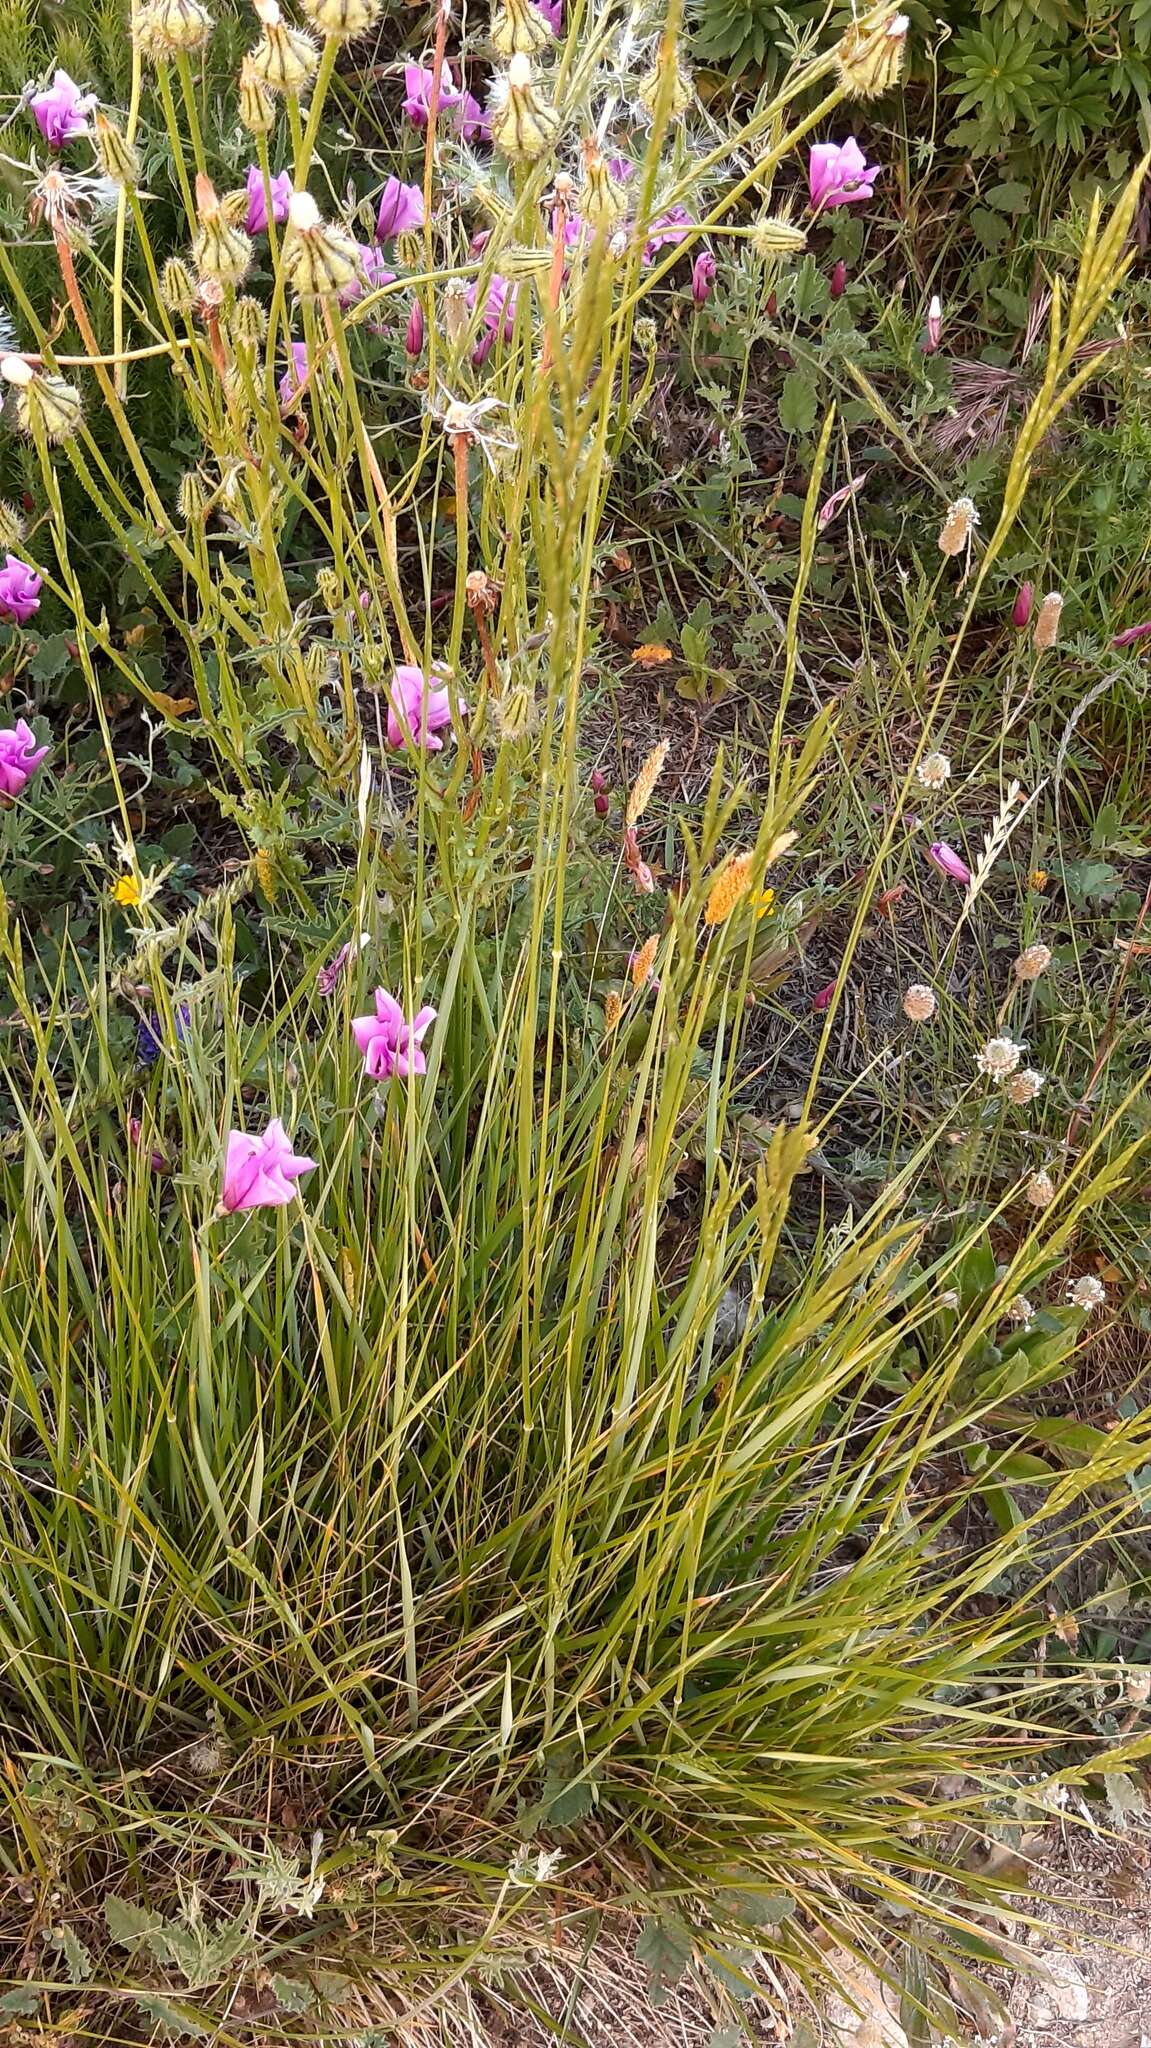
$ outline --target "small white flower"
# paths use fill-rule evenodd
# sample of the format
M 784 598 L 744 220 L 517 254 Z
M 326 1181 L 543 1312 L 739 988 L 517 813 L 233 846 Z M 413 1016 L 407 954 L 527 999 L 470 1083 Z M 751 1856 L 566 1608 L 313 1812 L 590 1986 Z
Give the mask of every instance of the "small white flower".
M 986 1042 L 976 1057 L 976 1065 L 981 1074 L 996 1081 L 1004 1081 L 1017 1070 L 1024 1049 L 1023 1045 L 1005 1036 L 996 1036 Z
M 942 788 L 951 777 L 952 767 L 949 757 L 938 751 L 933 751 L 924 755 L 918 764 L 917 775 L 920 785 L 926 789 L 934 790 Z
M 1006 1304 L 1004 1314 L 1008 1320 L 1022 1325 L 1025 1329 L 1030 1326 L 1036 1313 L 1034 1305 L 1026 1295 L 1019 1294 Z
M 939 1295 L 937 1306 L 941 1309 L 956 1309 L 959 1305 L 959 1293 L 957 1289 L 952 1287 L 945 1290 Z
M 1033 1101 L 1045 1084 L 1045 1076 L 1033 1069 L 1025 1069 L 1014 1074 L 1007 1080 L 1004 1091 L 1008 1100 L 1013 1106 L 1022 1107 Z
M 1071 1304 L 1088 1313 L 1104 1304 L 1106 1298 L 1106 1287 L 1095 1275 L 1086 1274 L 1079 1276 L 1068 1285 L 1068 1298 Z
M 906 989 L 902 1001 L 903 1014 L 911 1021 L 918 1024 L 929 1021 L 935 1013 L 937 1005 L 934 992 L 926 985 L 913 983 Z
M 1028 1203 L 1037 1208 L 1044 1209 L 1054 1200 L 1056 1191 L 1054 1183 L 1049 1173 L 1045 1170 L 1040 1170 L 1032 1175 L 1027 1185 L 1026 1196 Z

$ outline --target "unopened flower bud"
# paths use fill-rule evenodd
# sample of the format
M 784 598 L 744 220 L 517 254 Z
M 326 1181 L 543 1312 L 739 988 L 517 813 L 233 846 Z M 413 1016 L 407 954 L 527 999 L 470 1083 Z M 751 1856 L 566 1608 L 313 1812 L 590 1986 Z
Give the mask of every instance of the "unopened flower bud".
M 883 94 L 897 82 L 902 64 L 909 24 L 908 17 L 889 5 L 878 8 L 848 29 L 836 51 L 837 71 L 845 92 L 852 97 L 867 99 Z
M 1056 645 L 1064 602 L 1063 596 L 1057 592 L 1050 592 L 1042 600 L 1034 632 L 1033 644 L 1036 652 L 1048 651 Z
M 940 298 L 934 294 L 929 303 L 925 333 L 922 348 L 924 354 L 934 354 L 939 348 L 942 330 L 942 306 Z
M 301 8 L 315 28 L 325 36 L 343 40 L 349 40 L 364 33 L 373 26 L 380 13 L 382 0 L 300 0 Z
M 553 32 L 548 21 L 532 0 L 505 0 L 493 18 L 491 26 L 491 44 L 498 57 L 508 58 L 516 54 L 532 56 L 547 48 L 554 40 Z
M 846 263 L 841 260 L 835 263 L 830 274 L 829 287 L 831 299 L 836 300 L 842 296 L 846 288 L 848 273 Z
M 232 225 L 210 182 L 202 173 L 196 178 L 196 202 L 199 225 L 192 244 L 193 261 L 201 278 L 214 279 L 223 284 L 237 284 L 246 273 L 252 260 L 252 244 L 248 236 Z
M 608 796 L 601 792 L 597 792 L 594 798 L 594 808 L 597 816 L 605 817 L 609 814 L 610 805 Z
M 294 192 L 288 209 L 288 225 L 282 252 L 282 261 L 285 277 L 298 296 L 304 298 L 336 296 L 354 282 L 359 273 L 360 260 L 358 247 L 354 239 L 339 228 L 322 221 L 315 201 L 306 191 Z
M 272 94 L 253 68 L 250 57 L 242 59 L 239 82 L 238 107 L 240 120 L 245 129 L 257 136 L 271 134 L 276 122 L 276 107 Z
M 134 36 L 138 47 L 143 55 L 155 62 L 166 62 L 199 48 L 211 35 L 213 19 L 199 0 L 146 0 L 135 15 Z
M 119 128 L 101 107 L 97 107 L 94 113 L 94 145 L 101 172 L 115 183 L 127 189 L 135 189 L 139 182 L 140 168 L 138 156 Z
M 716 259 L 710 251 L 704 250 L 696 257 L 692 273 L 691 293 L 694 304 L 698 307 L 702 307 L 710 296 L 717 273 Z
M 585 141 L 583 148 L 584 178 L 575 201 L 576 209 L 593 234 L 601 231 L 610 232 L 626 216 L 628 201 L 624 188 L 612 175 L 608 162 L 594 141 Z
M 670 64 L 672 75 L 668 112 L 673 118 L 684 114 L 694 101 L 694 88 L 690 74 L 673 55 L 668 59 L 661 50 L 652 66 L 639 83 L 637 97 L 642 106 L 653 116 L 660 99 L 663 78 Z
M 654 355 L 658 339 L 658 332 L 655 320 L 646 315 L 636 319 L 633 332 L 636 345 L 647 358 Z
M 33 367 L 21 356 L 13 354 L 0 358 L 0 379 L 14 389 L 16 420 L 21 431 L 31 435 L 41 431 L 48 442 L 55 444 L 65 441 L 77 430 L 82 414 L 82 403 L 79 391 L 62 377 Z
M 237 344 L 253 351 L 262 344 L 267 334 L 268 320 L 267 312 L 262 302 L 249 295 L 242 295 L 236 299 L 232 317 L 232 331 Z
M 421 265 L 423 257 L 423 241 L 418 231 L 409 228 L 396 237 L 395 251 L 398 264 L 405 269 L 415 269 Z
M 444 287 L 441 304 L 441 319 L 444 332 L 449 342 L 453 344 L 459 342 L 468 329 L 469 313 L 466 288 L 461 279 L 451 279 Z
M 594 794 L 600 794 L 607 788 L 606 778 L 602 770 L 597 768 L 592 771 L 589 780 L 590 786 Z
M 199 524 L 205 516 L 206 500 L 198 472 L 189 471 L 181 478 L 177 495 L 177 507 L 181 520 L 188 526 Z
M 248 53 L 246 60 L 252 75 L 271 93 L 297 94 L 312 76 L 318 63 L 318 53 L 312 40 L 306 33 L 289 27 L 283 22 L 276 0 L 257 0 L 256 11 L 263 28 L 262 40 Z
M 171 258 L 164 264 L 160 277 L 160 295 L 164 304 L 170 311 L 186 313 L 192 310 L 196 300 L 196 282 L 187 264 L 181 258 Z
M 806 233 L 785 218 L 764 216 L 754 223 L 749 240 L 754 251 L 761 259 L 802 254 L 806 247 Z
M 537 161 L 554 142 L 559 130 L 559 116 L 554 107 L 538 95 L 533 84 L 530 61 L 526 55 L 517 52 L 511 59 L 504 79 L 502 104 L 491 114 L 490 125 L 492 144 L 512 163 L 531 163 Z
M 1021 630 L 1026 628 L 1030 620 L 1033 601 L 1033 585 L 1026 580 L 1020 587 L 1012 611 L 1012 623 L 1014 627 Z
M 422 354 L 424 345 L 424 317 L 421 303 L 418 299 L 413 301 L 405 336 L 405 351 L 412 360 L 418 359 Z

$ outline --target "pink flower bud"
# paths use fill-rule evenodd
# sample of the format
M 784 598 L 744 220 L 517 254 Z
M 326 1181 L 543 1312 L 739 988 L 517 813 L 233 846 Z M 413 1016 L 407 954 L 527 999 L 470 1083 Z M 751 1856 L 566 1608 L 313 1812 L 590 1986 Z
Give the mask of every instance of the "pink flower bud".
M 415 299 L 411 309 L 405 337 L 405 349 L 408 356 L 415 361 L 422 354 L 424 343 L 424 318 L 421 303 Z
M 833 300 L 840 298 L 843 294 L 846 288 L 848 274 L 846 263 L 841 260 L 835 263 L 830 274 L 830 295 Z
M 691 288 L 693 301 L 697 307 L 702 307 L 710 296 L 717 273 L 716 259 L 710 252 L 705 250 L 698 255 L 693 266 Z
M 610 807 L 609 800 L 606 794 L 600 792 L 594 796 L 594 807 L 597 817 L 607 817 Z
M 602 770 L 597 768 L 592 771 L 589 780 L 593 793 L 599 794 L 607 788 L 606 778 Z
M 829 1007 L 837 989 L 837 982 L 833 980 L 819 990 L 812 999 L 812 1010 L 817 1013 L 825 1012 Z
M 1128 628 L 1113 637 L 1111 644 L 1113 648 L 1118 649 L 1126 647 L 1146 637 L 1151 634 L 1151 620 Z
M 965 887 L 971 880 L 970 870 L 957 852 L 945 842 L 935 842 L 930 845 L 927 851 L 927 857 L 941 874 Z
M 938 296 L 933 296 L 929 303 L 925 335 L 921 348 L 925 354 L 934 354 L 939 348 L 942 330 L 942 305 Z
M 1012 614 L 1012 623 L 1014 627 L 1021 630 L 1026 628 L 1031 616 L 1033 597 L 1033 584 L 1028 581 L 1022 584 L 1014 604 Z

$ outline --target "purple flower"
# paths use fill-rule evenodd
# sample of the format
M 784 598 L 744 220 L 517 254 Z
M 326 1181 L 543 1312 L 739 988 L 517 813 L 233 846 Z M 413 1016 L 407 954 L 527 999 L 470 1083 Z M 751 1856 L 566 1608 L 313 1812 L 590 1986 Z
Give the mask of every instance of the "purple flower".
M 1151 634 L 1151 620 L 1125 629 L 1113 637 L 1111 643 L 1112 647 L 1116 649 L 1124 648 L 1135 643 Z
M 422 1040 L 438 1014 L 432 1007 L 422 1007 L 410 1022 L 405 1018 L 400 1003 L 386 991 L 378 988 L 374 991 L 375 1014 L 353 1019 L 351 1029 L 357 1046 L 364 1056 L 364 1071 L 373 1079 L 386 1079 L 396 1074 L 401 1080 L 426 1073 L 426 1062 L 422 1049 Z
M 421 304 L 418 299 L 413 301 L 405 335 L 405 350 L 410 359 L 418 359 L 422 353 L 424 344 L 424 318 Z
M 958 853 L 947 842 L 933 842 L 927 850 L 927 858 L 941 874 L 963 886 L 970 884 L 971 876 L 969 868 Z
M 683 241 L 693 225 L 692 217 L 682 205 L 675 205 L 659 216 L 650 224 L 643 253 L 644 265 L 652 265 L 659 250 L 666 246 L 677 246 Z
M 557 37 L 562 33 L 562 22 L 563 0 L 535 0 L 535 5 Z
M 818 212 L 832 207 L 869 200 L 873 197 L 874 180 L 880 175 L 880 167 L 869 166 L 854 136 L 849 136 L 842 145 L 832 142 L 813 145 L 809 155 L 809 188 L 812 207 Z
M 159 1014 L 153 1010 L 146 1019 L 140 1018 L 137 1028 L 137 1059 L 141 1065 L 152 1066 L 159 1060 L 165 1048 L 162 1023 Z M 188 1003 L 181 1003 L 175 1007 L 173 1017 L 176 1045 L 185 1043 L 190 1031 L 191 1019 Z
M 433 674 L 427 677 L 421 669 L 413 665 L 401 665 L 393 675 L 388 694 L 387 739 L 392 748 L 403 749 L 413 745 L 428 751 L 441 751 L 443 744 L 438 732 L 451 725 L 452 714 L 448 691 Z
M 838 513 L 862 488 L 870 471 L 865 470 L 832 493 L 820 507 L 817 516 L 817 526 L 820 532 L 825 531 Z
M 406 232 L 421 229 L 425 223 L 424 194 L 418 185 L 403 183 L 394 176 L 389 176 L 381 197 L 376 226 L 377 238 L 384 240 Z
M 358 275 L 338 293 L 338 301 L 341 307 L 347 307 L 355 303 L 362 297 L 365 290 L 374 291 L 395 280 L 395 273 L 385 266 L 382 251 L 374 244 L 358 244 L 358 250 L 362 275 Z
M 710 296 L 717 273 L 717 265 L 715 257 L 708 251 L 704 250 L 696 258 L 693 266 L 691 290 L 693 301 L 697 307 L 702 307 Z
M 37 748 L 34 733 L 24 719 L 20 719 L 13 729 L 0 730 L 0 796 L 11 799 L 20 795 L 28 781 L 44 760 L 49 750 L 47 744 Z
M 291 1143 L 279 1119 L 273 1119 L 262 1136 L 256 1139 L 234 1129 L 228 1136 L 220 1207 L 224 1212 L 284 1206 L 298 1193 L 294 1183 L 300 1176 L 315 1169 L 316 1161 L 293 1153 Z
M 128 1129 L 130 1140 L 136 1150 L 143 1150 L 143 1126 L 140 1118 L 133 1115 L 128 1118 Z M 156 1147 L 149 1151 L 149 1163 L 152 1171 L 158 1174 L 163 1174 L 169 1171 L 169 1162 L 164 1152 Z
M 42 135 L 51 147 L 58 148 L 90 132 L 87 116 L 98 100 L 94 93 L 83 94 L 67 72 L 57 68 L 51 88 L 32 96 L 30 107 Z
M 491 335 L 487 347 L 501 330 L 505 340 L 510 340 L 513 334 L 519 285 L 513 284 L 496 272 L 490 280 L 482 318 Z M 475 311 L 479 289 L 478 281 L 474 280 L 467 288 L 466 297 L 469 310 Z
M 445 65 L 441 74 L 436 116 L 445 111 L 450 112 L 453 125 L 466 141 L 485 133 L 487 125 L 486 118 L 479 104 L 470 93 L 454 84 L 449 67 Z M 403 102 L 403 112 L 414 125 L 422 129 L 427 127 L 434 74 L 432 68 L 409 63 L 404 66 L 405 96 Z
M 307 345 L 303 342 L 295 341 L 290 343 L 290 365 L 279 382 L 278 395 L 281 408 L 286 410 L 297 396 L 309 367 Z
M 0 571 L 0 619 L 7 619 L 19 624 L 25 624 L 39 608 L 42 579 L 30 566 L 14 555 L 7 553 L 4 567 Z
M 1026 628 L 1030 620 L 1033 602 L 1033 584 L 1026 580 L 1020 587 L 1013 606 L 1012 615 L 1012 623 L 1016 628 L 1021 630 Z
M 261 166 L 253 165 L 248 170 L 246 177 L 248 205 L 245 227 L 250 236 L 268 232 L 268 217 L 264 181 Z M 272 201 L 272 217 L 277 226 L 287 222 L 289 205 L 293 190 L 292 173 L 287 170 L 272 176 L 269 181 Z
M 320 994 L 328 996 L 334 992 L 350 962 L 370 943 L 370 934 L 366 931 L 360 933 L 359 939 L 346 941 L 331 961 L 317 972 L 317 987 Z

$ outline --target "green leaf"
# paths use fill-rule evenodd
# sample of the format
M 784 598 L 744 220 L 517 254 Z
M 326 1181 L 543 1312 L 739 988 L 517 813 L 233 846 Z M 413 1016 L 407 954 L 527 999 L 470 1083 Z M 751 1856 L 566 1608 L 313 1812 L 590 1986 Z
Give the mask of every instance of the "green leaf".
M 113 1893 L 106 1895 L 104 1902 L 105 1920 L 111 1939 L 119 1945 L 134 1950 L 163 1927 L 162 1917 L 153 1910 L 143 1908 Z
M 999 215 L 986 208 L 977 206 L 971 209 L 967 217 L 971 230 L 981 245 L 991 251 L 997 250 L 1006 239 L 1010 231 L 1007 222 Z
M 28 664 L 29 673 L 37 683 L 49 683 L 61 676 L 73 663 L 71 648 L 75 644 L 71 635 L 62 633 L 43 637 Z
M 1026 212 L 1030 206 L 1031 198 L 1030 187 L 1018 181 L 1006 181 L 990 188 L 983 195 L 986 204 L 997 212 L 1015 214 Z
M 41 1993 L 30 1987 L 15 1986 L 0 1994 L 0 2013 L 18 2016 L 30 2016 L 39 2009 Z
M 285 2011 L 295 2014 L 301 2014 L 313 2008 L 316 2002 L 315 1992 L 309 1982 L 286 1975 L 272 1974 L 271 1989 L 280 2007 Z
M 817 412 L 817 394 L 811 378 L 804 371 L 792 370 L 785 377 L 778 406 L 778 414 L 781 427 L 789 434 L 807 435 L 813 430 Z
M 680 1980 L 692 1957 L 693 1946 L 690 1934 L 683 1924 L 669 1918 L 657 1918 L 650 1916 L 645 1919 L 637 1940 L 635 1952 L 636 1960 L 647 1970 L 649 1995 L 654 2003 L 659 2004 Z
M 205 2039 L 209 2030 L 195 2016 L 186 2012 L 176 2004 L 158 1995 L 138 1996 L 137 2005 L 151 2022 L 162 2030 L 163 2035 L 173 2038 Z
M 82 1984 L 91 1977 L 93 1970 L 93 1961 L 90 1953 L 73 1929 L 66 1923 L 46 1931 L 45 1939 L 57 1947 L 63 1955 L 69 1983 L 74 1986 Z
M 726 2027 L 717 2027 L 709 2038 L 706 2048 L 740 2048 L 747 2037 L 739 2028 L 728 2026 Z
M 748 1886 L 741 1886 L 731 1889 L 725 1889 L 721 1895 L 722 1902 L 728 1911 L 744 1925 L 754 1928 L 776 1928 L 795 1912 L 795 1901 L 791 1896 L 773 1891 L 760 1891 Z

